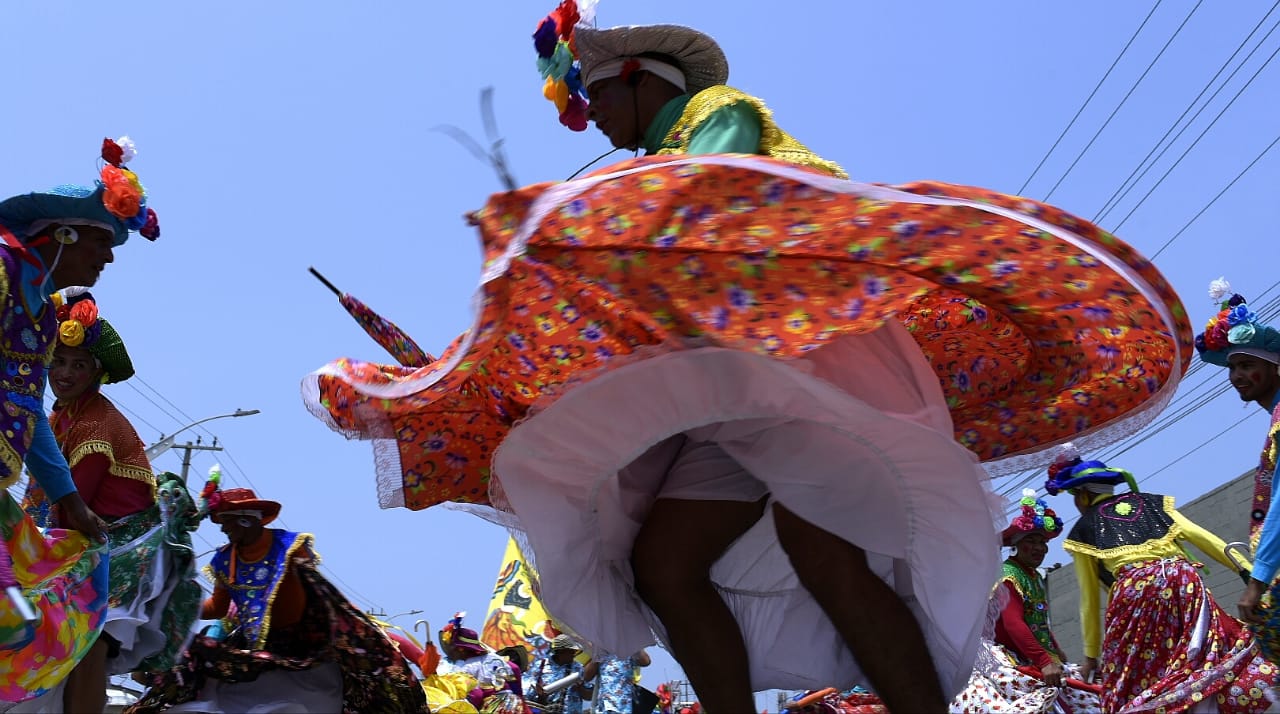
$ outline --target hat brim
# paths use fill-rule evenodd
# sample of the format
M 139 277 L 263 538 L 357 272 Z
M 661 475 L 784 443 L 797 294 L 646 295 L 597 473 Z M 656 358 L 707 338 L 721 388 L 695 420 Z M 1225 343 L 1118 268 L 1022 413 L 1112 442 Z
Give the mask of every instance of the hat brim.
M 1002 532 L 1001 537 L 1002 546 L 1007 547 L 1012 547 L 1016 544 L 1014 540 L 1020 536 L 1024 537 L 1036 533 L 1043 535 L 1047 541 L 1052 540 L 1062 533 L 1062 529 L 1052 532 L 1050 532 L 1043 528 L 1032 531 L 1022 531 L 1011 525 Z
M 129 232 L 123 221 L 108 211 L 102 199 L 102 185 L 93 188 L 67 185 L 58 187 L 47 192 L 33 192 L 12 197 L 0 202 L 0 222 L 24 242 L 32 237 L 29 229 L 32 224 L 42 221 L 65 222 L 73 226 L 78 221 L 87 221 L 93 224 L 111 226 L 114 236 L 114 246 L 118 247 L 127 241 Z
M 671 57 L 685 75 L 687 93 L 693 94 L 712 86 L 726 84 L 729 74 L 727 58 L 718 43 L 708 35 L 692 28 L 676 25 L 659 25 L 625 26 L 601 29 L 578 25 L 573 33 L 583 77 L 589 78 L 593 67 L 608 61 L 650 53 L 656 53 Z
M 260 524 L 266 525 L 275 520 L 281 509 L 281 503 L 263 499 L 253 499 L 228 503 L 224 501 L 215 512 L 210 513 L 210 520 L 220 524 L 225 513 L 232 511 L 260 511 L 264 513 Z

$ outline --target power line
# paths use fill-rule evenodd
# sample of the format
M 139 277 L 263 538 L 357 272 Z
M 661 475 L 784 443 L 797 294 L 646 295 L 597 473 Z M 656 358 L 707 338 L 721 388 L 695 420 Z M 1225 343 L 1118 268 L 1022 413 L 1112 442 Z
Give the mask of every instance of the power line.
M 1157 250 L 1152 257 L 1153 261 L 1180 236 L 1232 187 L 1280 141 L 1280 135 L 1277 135 L 1265 149 L 1261 152 L 1199 211 Z
M 1102 86 L 1161 4 L 1162 0 L 1158 0 L 1131 36 L 1115 59 L 1067 125 L 1030 174 L 1017 193 L 1022 196 L 1030 183 L 1062 141 Z
M 1146 193 L 1130 210 L 1115 228 L 1113 232 L 1120 228 L 1152 194 L 1200 141 L 1259 75 L 1280 52 L 1280 44 L 1268 58 L 1214 118 Z M 1257 159 L 1249 165 L 1250 168 Z
M 380 608 L 380 603 L 364 594 L 342 578 L 339 574 L 322 561 L 318 566 L 325 571 L 331 579 L 337 582 L 341 587 L 342 591 L 350 597 L 362 601 L 371 608 L 375 609 Z M 284 517 L 278 517 L 275 522 L 286 530 L 292 530 Z M 248 482 L 247 474 L 237 465 L 237 469 L 241 472 L 239 476 Z M 233 483 L 237 481 L 234 474 L 226 473 L 227 478 Z M 257 493 L 264 495 L 254 487 L 250 483 L 250 487 Z M 230 456 L 224 445 L 224 454 Z
M 1280 24 L 1276 23 L 1231 73 L 1172 140 L 1160 151 L 1161 146 L 1190 112 L 1262 26 L 1280 4 L 1278 0 L 1257 23 L 1195 97 L 1121 184 L 1095 216 L 1091 219 L 1094 224 L 1099 223 L 1115 208 L 1155 165 L 1164 154 L 1195 121 L 1204 110 L 1248 61 Z M 1148 165 L 1147 163 L 1158 150 L 1160 154 Z
M 1204 0 L 1198 0 L 1196 4 L 1186 16 L 1139 77 L 1133 84 L 1087 144 L 1079 153 L 1066 170 L 1042 200 L 1046 203 L 1087 152 L 1163 55 L 1201 5 Z

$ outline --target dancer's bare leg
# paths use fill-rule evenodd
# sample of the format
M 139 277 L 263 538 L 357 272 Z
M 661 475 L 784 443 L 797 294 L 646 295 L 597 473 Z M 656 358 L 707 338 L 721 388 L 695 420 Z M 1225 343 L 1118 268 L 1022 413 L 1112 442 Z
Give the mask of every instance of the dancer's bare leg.
M 761 518 L 766 499 L 754 502 L 657 499 L 637 536 L 631 557 L 637 591 L 665 626 L 673 654 L 684 670 L 707 714 L 729 714 L 755 711 L 749 676 L 748 655 L 738 624 L 712 583 L 709 570 L 731 544 Z
M 773 507 L 778 536 L 801 582 L 829 617 L 857 660 L 876 692 L 891 712 L 940 713 L 947 711 L 947 703 L 918 622 L 906 605 L 892 589 L 869 569 L 864 550 L 800 518 L 776 502 Z
M 106 690 L 107 683 L 106 664 L 109 644 L 100 637 L 67 677 L 63 693 L 65 712 L 104 712 L 107 703 Z

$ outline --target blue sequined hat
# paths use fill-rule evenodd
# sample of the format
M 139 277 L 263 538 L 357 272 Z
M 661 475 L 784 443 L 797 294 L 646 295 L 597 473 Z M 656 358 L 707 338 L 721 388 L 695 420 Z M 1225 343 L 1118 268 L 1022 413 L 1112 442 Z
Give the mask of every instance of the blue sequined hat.
M 0 202 L 0 224 L 15 234 L 19 241 L 26 243 L 45 226 L 54 223 L 73 225 L 89 225 L 111 231 L 115 235 L 114 245 L 118 247 L 127 241 L 129 231 L 124 222 L 108 211 L 101 197 L 105 187 L 100 184 L 93 188 L 77 185 L 62 185 L 44 192 L 33 192 L 12 197 Z
M 1228 366 L 1228 358 L 1233 354 L 1248 354 L 1280 366 L 1280 331 L 1259 322 L 1257 314 L 1252 311 L 1244 297 L 1232 291 L 1230 284 L 1222 277 L 1210 283 L 1209 296 L 1219 305 L 1219 312 L 1209 320 L 1204 331 L 1195 338 L 1195 346 L 1202 360 L 1208 363 L 1223 367 Z
M 156 212 L 147 206 L 147 193 L 135 174 L 126 165 L 137 154 L 133 142 L 126 136 L 118 140 L 104 139 L 101 150 L 102 166 L 99 179 L 93 187 L 69 184 L 61 185 L 47 191 L 23 194 L 0 201 L 0 233 L 10 233 L 5 241 L 29 245 L 40 231 L 50 225 L 91 226 L 110 231 L 114 237 L 113 245 L 117 247 L 127 242 L 130 231 L 137 231 L 151 241 L 159 237 L 159 227 Z

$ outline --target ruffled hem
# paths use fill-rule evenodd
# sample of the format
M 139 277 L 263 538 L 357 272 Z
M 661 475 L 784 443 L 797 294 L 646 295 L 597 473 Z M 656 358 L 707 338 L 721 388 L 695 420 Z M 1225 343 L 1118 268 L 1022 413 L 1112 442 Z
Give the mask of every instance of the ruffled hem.
M 956 445 L 936 385 L 906 332 L 893 324 L 875 333 L 843 339 L 815 353 L 806 370 L 746 352 L 713 347 L 679 351 L 612 370 L 572 390 L 512 430 L 494 458 L 495 470 L 532 550 L 525 553 L 539 573 L 545 609 L 604 652 L 633 652 L 664 636 L 660 625 L 633 590 L 629 558 L 635 535 L 666 474 L 658 473 L 621 485 L 617 473 L 653 445 L 674 434 L 700 428 L 771 491 L 771 497 L 805 519 L 866 550 L 873 569 L 903 597 L 921 622 L 943 684 L 956 693 L 968 679 L 999 564 L 993 499 L 973 455 Z M 711 575 L 739 621 L 750 652 L 753 687 L 795 689 L 853 685 L 859 677 L 857 664 L 811 596 L 800 586 L 767 516 L 736 542 L 714 567 Z
M 896 188 L 833 179 L 761 157 L 702 156 L 641 160 L 566 184 L 537 186 L 493 197 L 482 217 L 486 266 L 475 301 L 475 323 L 434 363 L 419 370 L 340 360 L 308 376 L 302 391 L 309 409 L 331 427 L 351 437 L 399 442 L 377 446 L 380 503 L 420 508 L 446 501 L 481 503 L 493 446 L 546 390 L 636 350 L 695 338 L 788 361 L 842 337 L 874 330 L 887 321 L 905 324 L 928 357 L 956 422 L 954 436 L 998 474 L 1042 465 L 1048 448 L 1069 438 L 1092 450 L 1136 432 L 1168 403 L 1191 357 L 1190 328 L 1180 302 L 1158 271 L 1129 247 L 1095 226 L 1051 206 L 969 187 L 924 182 Z

